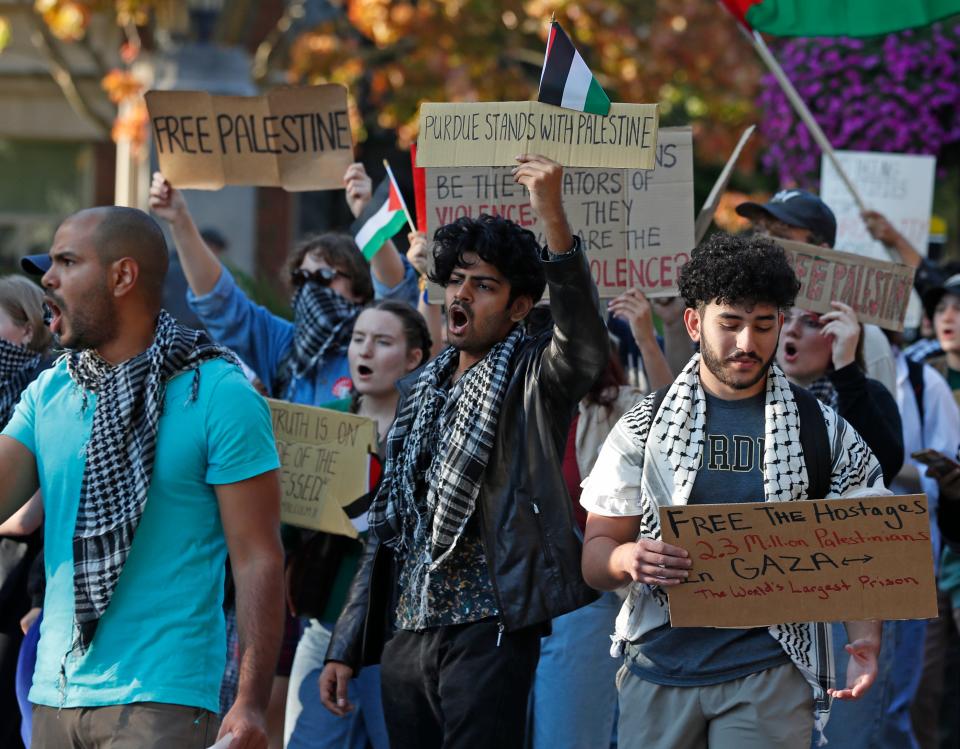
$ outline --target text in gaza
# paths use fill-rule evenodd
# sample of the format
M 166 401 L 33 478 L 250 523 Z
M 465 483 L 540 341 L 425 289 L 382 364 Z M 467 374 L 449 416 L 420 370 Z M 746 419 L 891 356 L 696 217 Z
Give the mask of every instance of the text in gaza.
M 844 593 L 856 589 L 842 577 L 838 582 L 817 584 L 803 584 L 788 580 L 783 583 L 769 582 L 755 586 L 729 585 L 726 590 L 717 590 L 705 587 L 697 589 L 693 593 L 704 599 L 747 598 L 762 598 L 783 593 L 806 595 L 812 595 L 822 600 L 829 600 L 832 593 Z M 880 588 L 910 586 L 918 587 L 921 583 L 913 576 L 895 577 L 888 577 L 861 575 L 856 579 L 860 591 Z
M 927 507 L 919 500 L 894 504 L 884 503 L 872 504 L 861 500 L 838 507 L 822 501 L 812 500 L 803 503 L 802 508 L 788 509 L 764 505 L 749 508 L 752 513 L 749 517 L 742 511 L 728 511 L 685 517 L 686 507 L 667 508 L 666 515 L 674 536 L 680 539 L 693 531 L 696 536 L 700 536 L 735 531 L 747 531 L 756 529 L 753 520 L 761 523 L 761 528 L 786 526 L 796 523 L 805 523 L 811 519 L 821 525 L 873 517 L 882 518 L 885 525 L 892 530 L 904 529 L 904 517 L 910 515 L 927 516 Z M 813 516 L 808 515 L 808 507 Z
M 347 112 L 339 110 L 327 112 L 311 112 L 281 115 L 233 114 L 220 113 L 213 118 L 206 116 L 180 116 L 166 115 L 153 117 L 152 121 L 159 153 L 216 154 L 282 154 L 315 153 L 353 149 Z
M 572 112 L 547 113 L 535 112 L 470 112 L 466 113 L 449 113 L 423 116 L 424 129 L 432 140 L 442 142 L 472 141 L 479 142 L 510 142 L 539 140 L 576 145 L 613 145 L 625 147 L 648 148 L 653 147 L 656 130 L 656 117 L 649 115 L 620 114 L 604 116 Z

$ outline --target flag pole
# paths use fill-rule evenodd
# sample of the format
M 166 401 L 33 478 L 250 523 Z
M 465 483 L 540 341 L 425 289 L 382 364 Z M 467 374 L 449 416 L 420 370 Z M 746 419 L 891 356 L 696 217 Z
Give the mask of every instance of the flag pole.
M 807 127 L 815 141 L 829 160 L 856 203 L 861 213 L 865 211 L 866 207 L 861 197 L 837 158 L 834 150 L 804 101 L 795 88 L 763 39 L 759 32 L 755 30 L 751 33 L 744 30 L 757 52 L 774 76 L 790 102 L 797 114 Z
M 416 227 L 397 183 L 387 159 L 383 159 L 383 164 L 391 182 L 397 189 L 397 193 L 399 198 L 411 232 L 417 233 Z

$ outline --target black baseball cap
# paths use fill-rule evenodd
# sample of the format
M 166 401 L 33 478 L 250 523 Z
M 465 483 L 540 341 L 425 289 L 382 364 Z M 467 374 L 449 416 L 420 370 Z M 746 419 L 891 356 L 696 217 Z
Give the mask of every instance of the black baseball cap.
M 835 245 L 837 227 L 835 215 L 829 207 L 817 196 L 803 190 L 791 189 L 778 191 L 768 203 L 743 202 L 736 207 L 736 212 L 743 217 L 754 220 L 761 215 L 767 215 L 793 226 L 809 230 L 827 242 L 831 248 Z
M 924 309 L 928 317 L 932 320 L 935 309 L 941 300 L 945 295 L 950 294 L 960 297 L 960 274 L 955 274 L 946 279 L 941 285 L 930 288 L 925 291 L 922 296 L 922 301 Z
M 28 274 L 36 276 L 42 276 L 52 267 L 52 260 L 48 254 L 37 254 L 22 257 L 20 263 L 22 270 Z

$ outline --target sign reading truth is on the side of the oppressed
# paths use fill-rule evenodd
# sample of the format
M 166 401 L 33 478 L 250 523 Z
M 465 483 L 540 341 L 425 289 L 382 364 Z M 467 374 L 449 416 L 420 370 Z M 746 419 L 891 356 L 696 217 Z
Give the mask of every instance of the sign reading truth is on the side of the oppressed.
M 181 188 L 218 189 L 226 185 L 279 186 L 291 191 L 340 189 L 344 172 L 353 160 L 353 145 L 348 115 L 346 88 L 340 85 L 327 85 L 277 88 L 264 95 L 251 97 L 215 95 L 194 91 L 150 91 L 145 95 L 161 170 L 172 185 Z
M 369 457 L 376 449 L 376 423 L 370 419 L 327 409 L 268 399 L 281 466 L 281 520 L 289 524 L 353 537 L 357 537 L 357 530 L 351 520 L 349 506 L 368 493 Z
M 792 622 L 924 618 L 938 615 L 928 508 L 925 494 L 769 503 L 662 506 L 659 513 L 663 541 L 687 549 L 693 564 L 686 582 L 667 588 L 672 626 L 752 627 Z
M 843 302 L 852 307 L 861 323 L 875 324 L 884 329 L 902 331 L 916 269 L 906 265 L 876 260 L 851 253 L 835 251 L 803 243 L 777 239 L 784 248 L 801 284 L 795 303 L 797 307 L 819 313 L 832 312 L 831 300 Z
M 695 244 L 692 134 L 690 128 L 664 128 L 659 131 L 655 170 L 565 167 L 563 177 L 564 206 L 572 229 L 579 235 L 600 294 L 609 298 L 635 286 L 651 297 L 675 295 L 678 272 Z M 436 229 L 459 218 L 486 214 L 500 215 L 537 234 L 540 245 L 546 244 L 541 225 L 532 209 L 526 188 L 516 183 L 509 167 L 430 167 L 426 169 L 427 234 L 431 237 Z
M 452 103 L 425 103 L 420 106 L 417 167 L 484 166 L 513 166 L 519 154 L 535 153 L 552 159 L 567 167 L 595 167 L 653 169 L 655 165 L 659 109 L 657 104 L 612 104 L 609 114 L 604 116 L 576 111 L 534 101 L 520 102 Z

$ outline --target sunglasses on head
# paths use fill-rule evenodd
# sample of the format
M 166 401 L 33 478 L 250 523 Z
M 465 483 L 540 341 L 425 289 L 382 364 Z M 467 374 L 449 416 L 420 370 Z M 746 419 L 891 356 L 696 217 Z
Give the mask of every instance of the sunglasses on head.
M 327 267 L 322 267 L 311 270 L 299 269 L 292 272 L 291 276 L 293 284 L 298 287 L 303 285 L 308 282 L 315 282 L 325 286 L 329 285 L 333 280 L 339 276 L 347 277 L 345 274 L 335 269 Z

